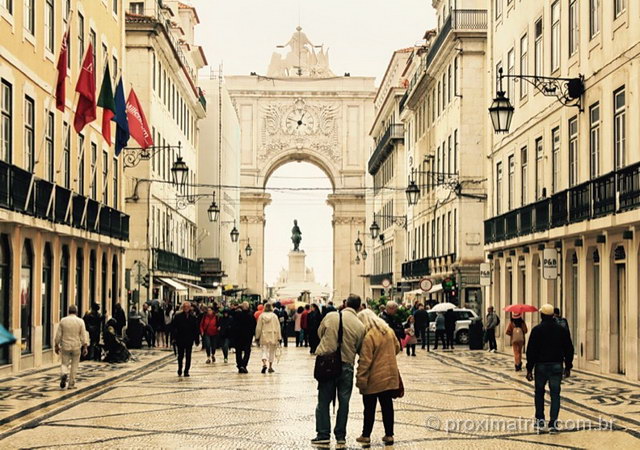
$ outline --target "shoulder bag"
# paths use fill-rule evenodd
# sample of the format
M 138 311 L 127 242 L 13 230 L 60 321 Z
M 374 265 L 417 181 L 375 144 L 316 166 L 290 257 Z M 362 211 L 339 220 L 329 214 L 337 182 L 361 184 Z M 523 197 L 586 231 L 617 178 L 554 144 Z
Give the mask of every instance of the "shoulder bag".
M 341 312 L 339 312 L 339 325 L 336 351 L 325 355 L 320 355 L 316 356 L 314 371 L 314 378 L 320 382 L 329 381 L 338 378 L 341 374 L 342 370 L 341 351 L 341 347 L 343 336 L 343 325 Z

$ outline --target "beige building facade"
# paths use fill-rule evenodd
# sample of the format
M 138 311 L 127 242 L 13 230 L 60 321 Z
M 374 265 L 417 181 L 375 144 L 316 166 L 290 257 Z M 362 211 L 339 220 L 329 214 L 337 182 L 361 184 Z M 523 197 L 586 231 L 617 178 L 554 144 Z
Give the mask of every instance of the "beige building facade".
M 639 298 L 640 239 L 638 235 L 640 220 L 640 136 L 636 122 L 640 114 L 637 96 L 640 70 L 635 62 L 640 52 L 640 3 L 627 1 L 605 2 L 557 1 L 545 0 L 534 4 L 512 1 L 492 2 L 490 15 L 491 39 L 488 53 L 491 76 L 486 88 L 494 95 L 496 71 L 501 67 L 506 74 L 573 78 L 584 76 L 585 93 L 581 96 L 579 106 L 564 106 L 553 96 L 548 96 L 529 83 L 505 82 L 506 94 L 516 111 L 507 134 L 492 134 L 486 154 L 486 170 L 490 178 L 485 227 L 485 249 L 492 265 L 492 285 L 487 289 L 488 303 L 496 306 L 506 324 L 507 318 L 502 309 L 511 303 L 552 304 L 561 309 L 569 324 L 576 351 L 576 367 L 606 374 L 621 374 L 632 380 L 640 379 Z M 559 275 L 547 281 L 543 276 L 545 249 L 557 256 Z M 537 322 L 537 314 L 526 317 L 531 326 Z
M 0 1 L 0 103 L 1 107 L 0 148 L 0 322 L 16 336 L 18 344 L 0 350 L 0 372 L 15 372 L 55 362 L 53 339 L 57 325 L 70 304 L 77 304 L 82 315 L 93 301 L 101 305 L 101 311 L 110 315 L 115 304 L 124 300 L 124 255 L 129 235 L 129 217 L 124 214 L 121 184 L 122 164 L 102 137 L 98 120 L 88 125 L 78 135 L 72 127 L 77 96 L 73 94 L 84 56 L 91 42 L 94 50 L 96 84 L 100 87 L 106 62 L 110 64 L 114 84 L 124 61 L 124 15 L 119 2 L 79 1 Z M 64 33 L 69 28 L 69 54 L 64 111 L 56 110 L 55 91 L 57 75 L 56 65 Z
M 196 247 L 203 236 L 197 227 L 197 205 L 212 202 L 213 188 L 205 195 L 201 195 L 197 185 L 200 176 L 198 168 L 199 123 L 206 115 L 206 100 L 198 84 L 198 70 L 207 64 L 201 48 L 194 43 L 194 30 L 199 21 L 196 9 L 177 1 L 128 1 L 126 21 L 127 80 L 135 91 L 148 121 L 154 144 L 148 152 L 141 152 L 133 138 L 129 143 L 131 149 L 124 151 L 125 167 L 126 209 L 132 218 L 130 254 L 127 259 L 129 286 L 132 293 L 129 299 L 131 306 L 154 298 L 172 303 L 204 291 L 197 284 L 200 279 L 200 264 L 197 260 Z M 188 167 L 186 185 L 175 185 L 171 169 L 180 157 Z
M 400 105 L 400 117 L 404 125 L 407 174 L 421 191 L 416 204 L 407 208 L 408 223 L 406 257 L 401 269 L 403 279 L 410 283 L 409 288 L 416 294 L 412 299 L 439 301 L 448 301 L 480 311 L 482 301 L 479 274 L 480 264 L 484 259 L 482 241 L 482 221 L 486 196 L 485 190 L 483 153 L 486 137 L 485 73 L 486 69 L 487 15 L 486 1 L 467 0 L 458 2 L 435 0 L 431 3 L 436 11 L 438 28 L 425 34 L 425 46 L 415 51 L 407 71 L 408 89 Z M 425 292 L 418 287 L 422 278 L 429 278 L 431 288 Z

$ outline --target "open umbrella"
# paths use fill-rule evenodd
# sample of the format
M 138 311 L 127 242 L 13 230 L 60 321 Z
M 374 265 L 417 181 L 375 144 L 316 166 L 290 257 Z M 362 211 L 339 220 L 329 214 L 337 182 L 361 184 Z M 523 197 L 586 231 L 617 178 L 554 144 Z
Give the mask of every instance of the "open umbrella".
M 16 342 L 16 338 L 4 327 L 0 324 L 0 346 L 6 346 L 14 344 Z
M 538 308 L 532 305 L 520 304 L 514 304 L 508 306 L 504 308 L 504 311 L 513 313 L 520 314 L 528 312 L 534 312 L 538 311 Z
M 454 309 L 458 307 L 457 306 L 453 304 L 448 302 L 443 302 L 445 303 L 438 303 L 431 308 L 431 311 L 436 312 L 444 312 L 450 309 Z

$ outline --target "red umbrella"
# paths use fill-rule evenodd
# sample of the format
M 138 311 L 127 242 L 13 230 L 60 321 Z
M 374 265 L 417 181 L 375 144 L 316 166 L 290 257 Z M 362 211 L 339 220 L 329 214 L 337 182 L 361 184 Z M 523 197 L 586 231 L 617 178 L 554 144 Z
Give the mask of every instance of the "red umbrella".
M 538 311 L 538 308 L 532 305 L 518 304 L 514 304 L 508 306 L 504 308 L 504 311 L 520 314 L 527 312 L 534 312 Z

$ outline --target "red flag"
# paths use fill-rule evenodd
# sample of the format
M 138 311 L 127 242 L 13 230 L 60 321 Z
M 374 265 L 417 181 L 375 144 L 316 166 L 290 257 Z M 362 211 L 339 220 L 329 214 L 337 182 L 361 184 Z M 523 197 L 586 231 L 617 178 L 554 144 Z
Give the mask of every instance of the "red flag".
M 153 145 L 153 141 L 144 112 L 140 106 L 138 99 L 133 89 L 131 89 L 127 102 L 126 108 L 129 127 L 130 136 L 134 138 L 143 149 L 145 149 Z
M 56 108 L 64 113 L 65 108 L 66 94 L 66 81 L 68 61 L 68 45 L 69 35 L 67 30 L 63 36 L 61 48 L 57 64 L 58 76 L 56 83 Z
M 82 68 L 75 90 L 79 95 L 74 121 L 74 127 L 77 133 L 81 132 L 85 125 L 95 120 L 97 116 L 96 105 L 96 91 L 94 71 L 94 65 L 92 44 L 90 43 L 83 61 Z

